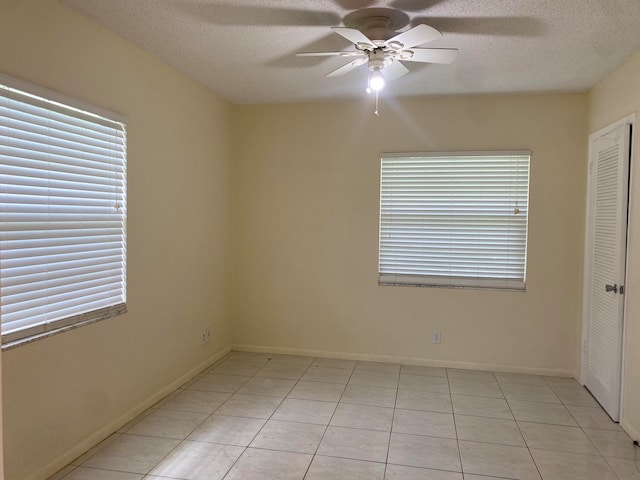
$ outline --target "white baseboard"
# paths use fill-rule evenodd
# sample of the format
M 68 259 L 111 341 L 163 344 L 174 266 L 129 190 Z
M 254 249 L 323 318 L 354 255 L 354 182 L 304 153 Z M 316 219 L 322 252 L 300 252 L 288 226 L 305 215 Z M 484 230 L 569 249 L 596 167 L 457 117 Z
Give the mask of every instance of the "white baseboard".
M 231 346 L 232 350 L 249 352 L 283 354 L 299 355 L 328 358 L 336 358 L 352 360 L 373 361 L 436 367 L 454 368 L 474 370 L 484 370 L 498 372 L 554 376 L 575 378 L 575 372 L 567 370 L 495 364 L 441 360 L 435 360 L 420 358 L 386 355 L 354 353 L 350 352 L 338 352 L 297 348 L 235 344 Z
M 170 384 L 164 387 L 148 398 L 78 443 L 56 459 L 29 476 L 24 480 L 40 480 L 47 479 L 93 447 L 105 439 L 152 406 L 192 378 L 196 375 L 231 351 L 232 346 L 227 346 L 174 381 Z
M 623 418 L 620 421 L 620 425 L 623 429 L 632 439 L 636 441 L 640 441 L 640 431 L 635 428 L 631 425 Z

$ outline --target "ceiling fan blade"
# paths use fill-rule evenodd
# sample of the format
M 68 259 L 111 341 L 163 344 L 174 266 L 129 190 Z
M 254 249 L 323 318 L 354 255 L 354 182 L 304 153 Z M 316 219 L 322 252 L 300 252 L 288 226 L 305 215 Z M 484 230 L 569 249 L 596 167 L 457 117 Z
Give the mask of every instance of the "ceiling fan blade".
M 425 24 L 420 24 L 405 32 L 399 34 L 386 41 L 386 45 L 392 42 L 399 42 L 403 44 L 405 48 L 408 48 L 430 42 L 442 37 L 442 34 L 436 29 Z
M 335 52 L 304 52 L 296 53 L 296 56 L 305 57 L 328 56 L 333 56 L 352 57 L 357 56 L 359 57 L 364 55 L 360 52 L 356 51 L 337 51 Z
M 437 5 L 437 4 L 442 3 L 447 0 L 395 0 L 391 2 L 392 8 L 400 10 L 406 12 L 417 12 L 424 11 Z
M 332 27 L 332 30 L 336 33 L 340 35 L 354 44 L 367 44 L 372 46 L 372 49 L 374 46 L 373 42 L 367 37 L 363 33 L 356 29 L 344 27 Z
M 346 10 L 355 10 L 365 8 L 371 6 L 375 4 L 375 0 L 333 0 L 334 3 Z
M 385 67 L 381 71 L 382 75 L 384 76 L 386 80 L 391 81 L 396 79 L 410 72 L 409 70 L 397 60 L 394 60 L 391 64 Z
M 367 57 L 363 55 L 363 58 L 359 58 L 347 64 L 340 67 L 325 75 L 327 77 L 333 77 L 343 75 L 367 62 Z
M 433 63 L 444 64 L 450 64 L 454 62 L 458 55 L 458 49 L 442 48 L 427 48 L 423 49 L 419 48 L 414 48 L 409 50 L 413 52 L 413 56 L 409 58 L 402 58 L 402 61 Z

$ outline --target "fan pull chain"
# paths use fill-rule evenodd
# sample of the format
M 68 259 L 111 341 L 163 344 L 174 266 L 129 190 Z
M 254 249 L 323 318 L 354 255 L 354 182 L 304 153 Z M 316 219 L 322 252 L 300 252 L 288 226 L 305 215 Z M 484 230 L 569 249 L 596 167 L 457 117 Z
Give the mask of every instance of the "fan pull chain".
M 375 97 L 375 109 L 374 114 L 377 118 L 379 115 L 378 107 L 379 101 L 379 92 L 380 91 L 376 90 Z

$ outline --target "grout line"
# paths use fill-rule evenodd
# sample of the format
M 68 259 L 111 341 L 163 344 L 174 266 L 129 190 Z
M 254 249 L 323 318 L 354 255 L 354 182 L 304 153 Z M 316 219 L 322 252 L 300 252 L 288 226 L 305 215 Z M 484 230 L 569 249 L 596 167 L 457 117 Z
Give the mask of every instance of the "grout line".
M 462 475 L 464 479 L 464 469 L 462 459 L 460 444 L 460 439 L 458 434 L 456 418 L 455 409 L 454 411 L 452 394 L 450 384 L 450 380 L 447 369 L 447 384 L 449 391 L 449 397 L 451 404 L 452 415 L 454 424 L 454 430 L 455 434 L 459 460 L 460 466 L 460 470 Z M 495 374 L 494 377 L 495 379 Z
M 525 444 L 525 449 L 526 447 L 529 457 L 532 461 L 535 468 L 538 474 L 541 479 L 543 478 L 542 473 L 537 463 L 533 457 L 531 450 L 517 420 L 516 419 L 509 402 L 505 397 L 505 402 L 512 416 L 517 429 L 521 436 Z M 504 396 L 504 390 L 503 392 L 502 387 L 499 383 L 498 387 Z
M 387 467 L 389 459 L 390 447 L 391 439 L 393 432 L 393 427 L 397 405 L 400 384 L 400 380 L 402 373 L 402 367 L 399 368 L 398 374 L 398 378 L 396 386 L 396 393 L 394 401 L 394 405 L 392 415 L 391 425 L 390 427 L 389 438 L 387 446 L 387 454 L 385 459 L 384 470 L 383 478 L 386 478 L 387 474 Z
M 224 475 L 222 479 L 226 478 L 229 473 L 243 456 L 248 449 L 251 444 L 256 438 L 277 410 L 282 404 L 286 396 L 279 402 L 278 405 L 269 416 L 267 419 L 260 419 L 265 420 L 262 426 L 251 439 L 244 448 L 242 452 L 232 464 Z M 255 376 L 264 366 L 268 365 L 275 356 L 270 356 L 266 363 L 261 367 L 254 374 L 245 384 L 249 382 L 252 378 L 261 378 Z M 299 380 L 293 385 L 295 386 Z M 233 397 L 234 393 L 229 399 Z M 219 408 L 223 407 L 221 405 Z

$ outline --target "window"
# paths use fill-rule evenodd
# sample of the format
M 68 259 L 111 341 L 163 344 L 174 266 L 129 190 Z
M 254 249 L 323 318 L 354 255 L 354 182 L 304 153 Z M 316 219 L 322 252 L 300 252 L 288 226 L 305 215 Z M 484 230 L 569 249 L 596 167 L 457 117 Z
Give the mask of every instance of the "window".
M 106 117 L 95 110 L 88 111 L 60 103 L 58 94 L 28 87 L 31 94 L 13 87 L 17 84 L 2 76 L 0 80 L 0 300 L 3 343 L 19 344 L 26 340 L 83 323 L 123 313 L 126 309 L 126 135 L 124 123 Z
M 381 161 L 381 184 L 379 250 L 379 284 L 387 284 L 525 289 L 528 203 L 529 167 L 530 152 L 483 152 L 479 153 L 446 153 L 384 154 Z

